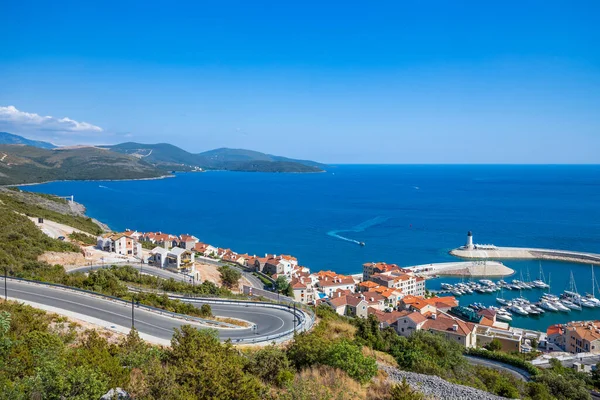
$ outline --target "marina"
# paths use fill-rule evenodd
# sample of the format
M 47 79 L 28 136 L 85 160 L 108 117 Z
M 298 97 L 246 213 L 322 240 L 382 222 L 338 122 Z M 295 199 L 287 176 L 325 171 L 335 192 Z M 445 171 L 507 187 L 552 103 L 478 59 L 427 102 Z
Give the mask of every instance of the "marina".
M 467 280 L 463 279 L 454 283 L 439 281 L 440 290 L 436 293 L 455 295 L 459 300 L 461 305 L 476 312 L 486 309 L 495 311 L 497 320 L 508 323 L 513 326 L 541 330 L 545 330 L 547 326 L 557 323 L 565 323 L 571 320 L 599 319 L 600 315 L 600 301 L 596 296 L 600 291 L 595 275 L 594 267 L 592 266 L 591 277 L 586 280 L 592 283 L 589 293 L 579 294 L 573 272 L 569 273 L 569 279 L 561 279 L 560 283 L 553 287 L 550 278 L 547 281 L 540 263 L 538 278 L 533 280 L 529 277 L 529 270 L 521 271 L 518 278 L 494 281 L 487 279 L 476 280 L 471 277 Z

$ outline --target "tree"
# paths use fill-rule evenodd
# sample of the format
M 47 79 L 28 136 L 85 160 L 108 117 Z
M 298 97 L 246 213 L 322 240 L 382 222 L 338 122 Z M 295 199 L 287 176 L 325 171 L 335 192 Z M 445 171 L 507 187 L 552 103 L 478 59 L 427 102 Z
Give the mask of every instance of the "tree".
M 210 305 L 208 304 L 203 304 L 200 308 L 200 313 L 202 317 L 212 317 L 212 310 Z
M 285 276 L 280 276 L 276 279 L 275 284 L 275 290 L 280 293 L 284 293 L 290 285 L 289 284 Z
M 502 348 L 502 344 L 498 338 L 493 338 L 492 341 L 485 346 L 484 346 L 487 350 L 494 351 L 500 351 Z
M 537 350 L 539 343 L 537 339 L 535 338 L 531 340 L 531 346 L 534 351 Z
M 216 331 L 205 329 L 199 330 L 189 325 L 185 325 L 175 331 L 171 343 L 169 362 L 174 368 L 172 372 L 176 377 L 176 382 L 192 395 L 184 398 L 216 399 L 231 400 L 239 399 L 258 400 L 264 397 L 264 388 L 258 379 L 244 372 L 244 367 L 247 362 L 229 342 L 221 345 Z
M 239 281 L 241 278 L 241 273 L 236 269 L 232 268 L 229 266 L 220 266 L 218 269 L 223 285 L 229 288 L 232 288 L 238 285 Z
M 416 391 L 406 382 L 406 378 L 403 378 L 402 382 L 395 384 L 391 387 L 390 394 L 391 400 L 420 400 L 424 399 L 424 395 L 420 392 Z
M 284 351 L 272 345 L 252 353 L 249 357 L 249 362 L 246 366 L 245 371 L 254 376 L 258 377 L 264 382 L 271 384 L 276 384 L 280 387 L 292 380 L 294 375 L 291 369 L 289 361 Z
M 361 353 L 361 348 L 345 340 L 343 340 L 330 346 L 323 358 L 322 363 L 333 367 L 341 369 L 347 373 L 350 377 L 361 383 L 365 384 L 373 378 L 377 372 L 377 365 L 375 359 L 371 357 L 366 357 Z

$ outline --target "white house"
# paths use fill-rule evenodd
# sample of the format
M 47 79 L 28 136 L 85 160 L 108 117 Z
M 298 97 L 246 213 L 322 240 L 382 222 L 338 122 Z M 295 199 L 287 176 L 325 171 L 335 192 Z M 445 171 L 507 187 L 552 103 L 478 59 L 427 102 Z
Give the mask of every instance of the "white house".
M 120 233 L 108 233 L 97 238 L 97 247 L 101 250 L 118 254 L 127 256 L 142 257 L 142 246 L 137 240 L 130 236 Z

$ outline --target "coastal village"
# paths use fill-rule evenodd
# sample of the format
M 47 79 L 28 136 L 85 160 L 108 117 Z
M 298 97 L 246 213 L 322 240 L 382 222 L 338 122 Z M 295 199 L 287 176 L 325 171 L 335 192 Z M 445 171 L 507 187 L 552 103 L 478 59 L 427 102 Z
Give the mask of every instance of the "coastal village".
M 288 291 L 294 301 L 310 306 L 326 305 L 340 315 L 365 319 L 371 315 L 378 319 L 381 328 L 392 327 L 400 336 L 408 336 L 419 330 L 442 333 L 450 340 L 455 341 L 467 348 L 484 347 L 494 341 L 501 344 L 501 350 L 508 352 L 527 352 L 539 349 L 567 359 L 575 359 L 574 366 L 582 370 L 592 368 L 600 354 L 600 321 L 574 322 L 550 326 L 546 332 L 511 327 L 495 308 L 482 308 L 478 310 L 460 306 L 456 296 L 448 295 L 441 296 L 432 295 L 426 288 L 426 274 L 422 274 L 420 269 L 409 269 L 383 262 L 370 262 L 362 265 L 363 274 L 343 275 L 329 270 L 314 272 L 299 264 L 297 257 L 283 254 L 267 254 L 263 256 L 243 254 L 201 242 L 197 237 L 187 234 L 176 235 L 160 232 L 140 232 L 128 230 L 120 233 L 108 233 L 97 238 L 97 249 L 115 256 L 170 270 L 190 277 L 192 282 L 202 282 L 205 266 L 216 263 L 228 263 L 274 282 L 283 277 L 290 287 Z M 586 356 L 590 360 L 587 364 L 583 361 Z M 544 363 L 543 356 L 539 362 Z

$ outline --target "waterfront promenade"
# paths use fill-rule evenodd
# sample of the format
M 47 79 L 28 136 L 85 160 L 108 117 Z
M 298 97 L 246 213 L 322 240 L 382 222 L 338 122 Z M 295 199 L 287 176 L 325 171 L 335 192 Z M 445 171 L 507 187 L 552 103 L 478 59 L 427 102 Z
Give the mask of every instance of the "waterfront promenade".
M 435 263 L 406 267 L 415 273 L 425 276 L 430 276 L 437 275 L 462 277 L 460 276 L 475 277 L 504 277 L 514 274 L 514 270 L 499 262 L 493 261 L 468 261 L 464 262 L 457 262 Z
M 476 244 L 473 248 L 468 248 L 464 246 L 450 251 L 450 255 L 465 259 L 491 260 L 498 259 L 512 259 L 516 260 L 521 259 L 552 260 L 588 264 L 600 264 L 600 254 L 562 250 L 531 248 L 507 247 L 485 246 L 485 248 L 478 248 Z

